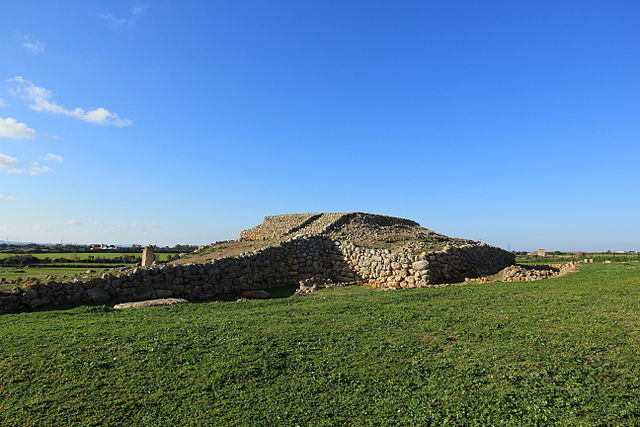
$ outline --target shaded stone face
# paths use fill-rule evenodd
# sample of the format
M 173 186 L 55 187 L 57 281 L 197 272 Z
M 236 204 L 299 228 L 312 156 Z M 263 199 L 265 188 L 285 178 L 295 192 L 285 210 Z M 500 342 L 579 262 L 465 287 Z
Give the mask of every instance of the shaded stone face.
M 144 247 L 142 254 L 142 257 L 141 266 L 147 268 L 152 266 L 155 260 L 155 247 L 151 245 Z

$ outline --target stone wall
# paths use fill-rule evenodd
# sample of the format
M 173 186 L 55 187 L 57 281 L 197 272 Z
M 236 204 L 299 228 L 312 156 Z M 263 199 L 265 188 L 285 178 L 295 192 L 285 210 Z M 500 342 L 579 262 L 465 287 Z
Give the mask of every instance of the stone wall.
M 361 278 L 375 284 L 401 288 L 420 287 L 425 287 L 436 284 L 463 280 L 467 277 L 477 277 L 483 275 L 493 274 L 514 263 L 514 255 L 504 250 L 482 243 L 465 245 L 457 247 L 449 246 L 442 250 L 423 254 L 399 253 L 388 250 L 377 250 L 358 247 L 348 242 L 337 242 L 344 257 L 347 268 L 344 272 L 347 277 Z
M 104 273 L 102 277 L 63 283 L 53 282 L 32 285 L 24 289 L 11 292 L 0 292 L 0 313 L 46 307 L 110 301 L 126 301 L 167 297 L 181 297 L 189 299 L 206 299 L 218 295 L 252 289 L 263 289 L 296 284 L 301 280 L 318 277 L 340 282 L 360 281 L 402 288 L 423 287 L 485 274 L 493 274 L 514 262 L 512 253 L 484 244 L 473 244 L 456 247 L 448 247 L 441 251 L 419 254 L 404 253 L 358 247 L 347 241 L 335 241 L 323 235 L 303 235 L 247 255 L 216 259 L 206 264 L 164 265 L 146 269 L 140 268 L 121 274 Z

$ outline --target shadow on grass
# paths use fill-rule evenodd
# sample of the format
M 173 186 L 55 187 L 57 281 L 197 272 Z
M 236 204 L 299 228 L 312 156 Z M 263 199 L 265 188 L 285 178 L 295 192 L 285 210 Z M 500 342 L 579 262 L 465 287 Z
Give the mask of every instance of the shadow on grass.
M 14 312 L 12 314 L 21 313 L 46 312 L 72 315 L 82 313 L 94 313 L 114 311 L 120 311 L 113 308 L 114 305 L 124 302 L 134 302 L 160 298 L 148 298 L 146 299 L 131 299 L 126 301 L 118 300 L 112 300 L 101 302 L 90 303 L 90 302 L 62 305 L 49 308 L 43 308 Z M 234 302 L 243 297 L 241 293 L 220 294 L 210 298 L 188 300 L 188 303 L 198 304 L 202 303 L 221 302 Z M 297 288 L 295 285 L 290 285 L 267 289 L 265 290 L 271 294 L 271 299 L 281 299 L 288 298 L 294 295 Z M 67 310 L 75 310 L 70 312 Z

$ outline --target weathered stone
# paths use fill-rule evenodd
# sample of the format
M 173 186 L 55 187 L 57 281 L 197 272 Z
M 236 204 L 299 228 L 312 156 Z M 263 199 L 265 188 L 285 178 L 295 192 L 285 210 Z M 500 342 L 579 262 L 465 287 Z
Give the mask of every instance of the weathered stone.
M 141 266 L 144 267 L 150 267 L 154 264 L 155 260 L 155 246 L 151 245 L 144 247 L 142 254 Z
M 172 305 L 180 303 L 184 303 L 188 302 L 187 300 L 178 298 L 161 298 L 163 299 L 158 299 L 139 301 L 116 304 L 113 309 L 120 309 L 140 307 L 159 306 L 163 306 Z
M 269 292 L 262 290 L 246 290 L 242 292 L 242 295 L 247 298 L 254 299 L 266 299 L 271 298 L 271 294 Z
M 420 261 L 415 262 L 412 264 L 412 268 L 417 271 L 420 270 L 425 270 L 428 268 L 429 264 L 429 262 L 425 260 L 422 260 Z
M 102 289 L 98 288 L 92 288 L 87 290 L 87 295 L 88 299 L 92 302 L 102 302 L 106 301 L 110 299 L 110 297 L 108 293 Z

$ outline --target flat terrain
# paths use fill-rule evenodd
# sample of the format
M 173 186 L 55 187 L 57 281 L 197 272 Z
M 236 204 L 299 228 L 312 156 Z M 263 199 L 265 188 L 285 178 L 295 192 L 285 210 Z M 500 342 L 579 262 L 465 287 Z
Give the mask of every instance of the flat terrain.
M 141 253 L 71 253 L 67 252 L 65 253 L 0 253 L 0 259 L 17 256 L 30 255 L 42 259 L 50 259 L 54 260 L 60 258 L 81 262 L 90 262 L 94 259 L 102 258 L 103 259 L 109 259 L 125 257 L 130 257 L 132 263 L 139 262 L 141 258 Z M 156 259 L 164 262 L 176 254 L 171 253 L 156 253 Z
M 93 271 L 90 276 L 98 275 L 108 269 L 140 263 L 141 255 L 134 253 L 37 253 L 33 254 L 11 253 L 0 253 L 0 260 L 11 257 L 29 255 L 37 258 L 51 260 L 51 262 L 34 264 L 29 266 L 6 266 L 0 265 L 0 280 L 6 283 L 0 283 L 0 291 L 8 291 L 16 287 L 21 287 L 24 282 L 30 279 L 47 280 L 54 275 L 54 280 L 63 280 L 86 276 L 89 270 Z M 159 261 L 166 261 L 176 254 L 168 253 L 157 253 L 156 256 Z M 71 260 L 73 262 L 60 262 L 59 259 Z M 99 262 L 100 259 L 110 261 L 106 262 Z M 121 257 L 123 262 L 117 262 Z
M 516 263 L 521 264 L 552 264 L 567 263 L 577 261 L 582 262 L 582 259 L 578 259 L 572 255 L 551 255 L 546 257 L 542 257 L 529 255 L 516 256 Z M 592 254 L 586 253 L 583 258 L 594 259 L 595 262 L 602 262 L 606 261 L 617 262 L 629 262 L 640 261 L 640 256 L 627 254 L 608 254 L 600 253 Z
M 86 275 L 86 272 L 90 270 L 95 271 L 91 275 L 98 275 L 108 268 L 113 268 L 112 265 L 103 266 L 93 265 L 81 265 L 73 264 L 69 266 L 65 265 L 54 266 L 48 265 L 29 267 L 0 267 L 0 278 L 10 281 L 14 281 L 18 279 L 25 281 L 32 278 L 45 281 L 50 277 L 55 276 L 55 280 L 63 281 L 65 279 L 70 279 Z M 7 291 L 12 289 L 17 286 L 20 287 L 22 282 L 17 283 L 0 283 L 0 291 Z
M 335 288 L 308 296 L 244 302 L 211 302 L 113 311 L 105 305 L 0 316 L 0 425 L 55 425 L 59 424 L 144 425 L 522 425 L 557 423 L 567 425 L 640 425 L 640 262 L 582 265 L 579 273 L 538 282 L 481 284 L 430 289 L 382 291 L 367 287 Z

